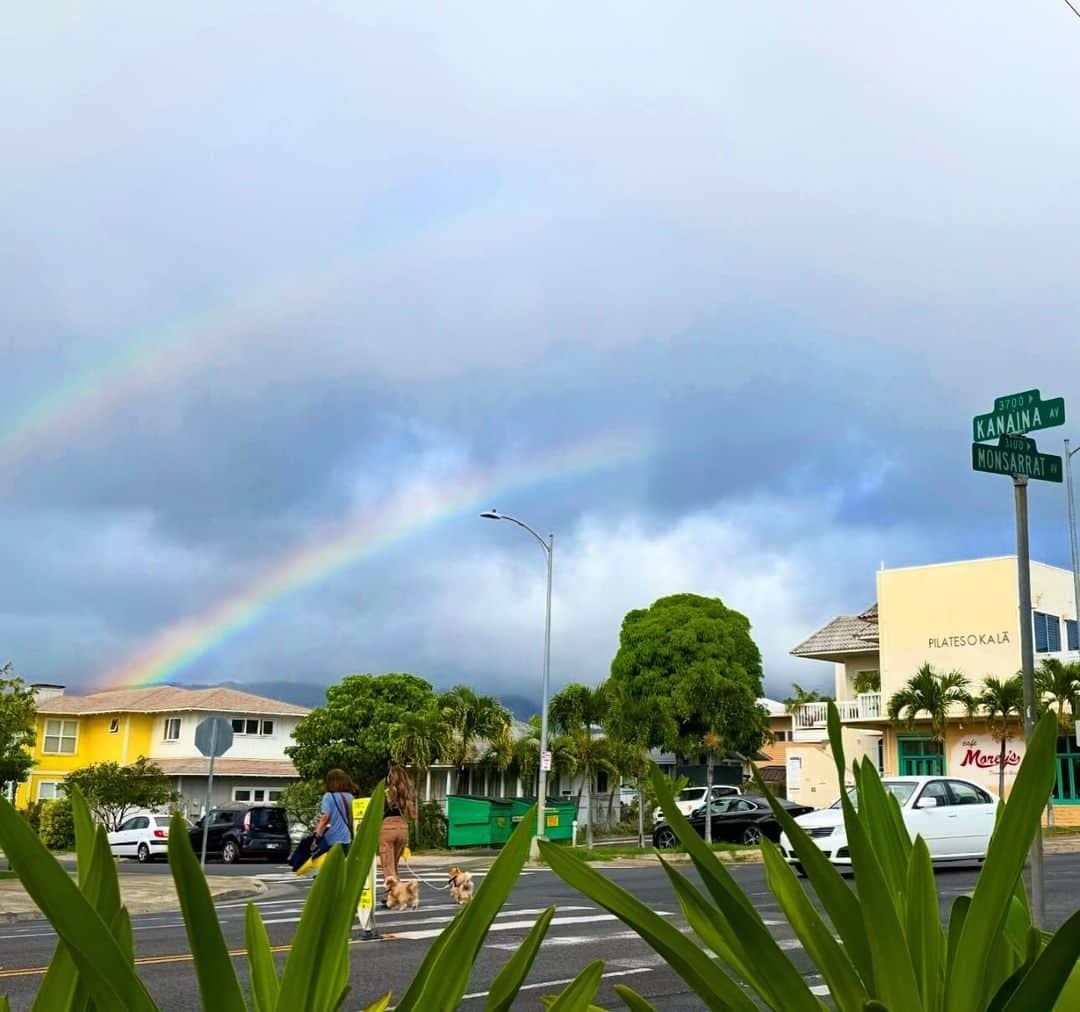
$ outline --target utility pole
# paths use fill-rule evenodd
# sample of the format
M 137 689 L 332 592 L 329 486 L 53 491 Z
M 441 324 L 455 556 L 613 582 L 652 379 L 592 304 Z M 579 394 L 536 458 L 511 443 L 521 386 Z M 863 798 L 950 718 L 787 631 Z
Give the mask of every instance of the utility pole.
M 1019 615 L 1024 705 L 1025 740 L 1030 742 L 1036 723 L 1036 698 L 1034 684 L 1034 655 L 1031 594 L 1027 491 L 1028 480 L 1026 476 L 1015 476 L 1014 482 L 1016 517 Z M 1042 826 L 1035 835 L 1029 855 L 1031 867 L 1031 900 L 1033 924 L 1041 929 L 1045 923 L 1044 881 Z

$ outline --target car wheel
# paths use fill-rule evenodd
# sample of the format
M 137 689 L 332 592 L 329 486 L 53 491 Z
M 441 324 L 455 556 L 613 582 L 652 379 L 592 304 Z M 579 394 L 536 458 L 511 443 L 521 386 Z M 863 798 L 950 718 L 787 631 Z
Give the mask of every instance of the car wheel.
M 657 830 L 654 836 L 654 846 L 658 849 L 672 849 L 678 846 L 678 837 L 670 827 L 665 826 Z
M 150 863 L 153 859 L 148 846 L 144 843 L 139 843 L 137 850 L 137 861 L 142 864 Z
M 742 842 L 747 845 L 756 845 L 760 843 L 762 835 L 760 829 L 756 826 L 748 826 L 744 831 L 742 835 Z
M 230 864 L 238 863 L 240 856 L 240 851 L 237 843 L 233 840 L 227 840 L 223 846 L 222 853 L 222 858 L 223 862 Z

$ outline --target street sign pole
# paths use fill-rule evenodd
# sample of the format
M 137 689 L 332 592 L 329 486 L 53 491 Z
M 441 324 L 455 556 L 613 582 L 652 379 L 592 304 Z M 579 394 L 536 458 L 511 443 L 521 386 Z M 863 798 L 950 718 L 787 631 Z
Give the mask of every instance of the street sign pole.
M 208 782 L 205 807 L 203 819 L 203 828 L 201 854 L 201 866 L 205 866 L 207 847 L 209 821 L 211 809 L 212 787 L 213 783 L 215 759 L 217 750 L 217 743 L 218 725 L 216 721 L 212 726 L 211 744 L 209 764 Z
M 1019 615 L 1023 689 L 1025 739 L 1030 742 L 1036 723 L 1036 698 L 1034 684 L 1034 661 L 1027 493 L 1028 478 L 1018 475 L 1014 480 L 1017 544 Z M 1032 917 L 1035 927 L 1041 929 L 1045 923 L 1044 880 L 1042 833 L 1041 827 L 1034 837 L 1029 854 L 1031 869 L 1031 895 Z

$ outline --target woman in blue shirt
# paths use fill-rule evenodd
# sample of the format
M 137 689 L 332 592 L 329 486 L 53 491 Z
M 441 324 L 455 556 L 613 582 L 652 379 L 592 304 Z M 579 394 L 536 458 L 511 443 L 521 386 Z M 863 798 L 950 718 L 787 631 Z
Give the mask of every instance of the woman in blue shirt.
M 320 817 L 315 830 L 318 850 L 326 849 L 335 844 L 341 844 L 347 854 L 352 838 L 352 815 L 353 801 L 358 789 L 348 774 L 340 769 L 333 769 L 328 772 L 326 779 L 326 791 L 321 800 Z

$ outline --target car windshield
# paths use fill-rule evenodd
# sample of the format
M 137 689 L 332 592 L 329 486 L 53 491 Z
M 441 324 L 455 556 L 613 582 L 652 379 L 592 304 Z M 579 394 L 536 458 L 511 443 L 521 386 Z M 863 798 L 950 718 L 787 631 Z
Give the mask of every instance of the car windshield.
M 154 818 L 155 825 L 160 828 L 168 828 L 170 824 L 170 818 L 166 816 L 158 816 Z
M 890 781 L 886 780 L 881 782 L 886 791 L 895 797 L 902 808 L 917 788 L 917 783 L 902 781 Z M 847 794 L 853 805 L 857 806 L 857 790 L 853 787 L 848 790 Z M 829 808 L 836 809 L 841 808 L 841 801 L 839 797 Z
M 679 802 L 686 802 L 703 800 L 705 793 L 704 788 L 689 788 L 680 791 L 676 799 Z
M 264 808 L 251 810 L 250 824 L 253 829 L 278 831 L 287 832 L 287 825 L 285 811 L 279 808 Z

